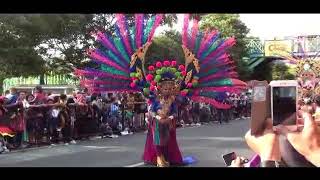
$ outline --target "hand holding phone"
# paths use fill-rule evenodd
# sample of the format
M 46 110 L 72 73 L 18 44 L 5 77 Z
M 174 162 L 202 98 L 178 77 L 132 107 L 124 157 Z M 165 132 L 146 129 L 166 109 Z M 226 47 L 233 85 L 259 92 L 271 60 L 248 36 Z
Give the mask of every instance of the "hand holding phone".
M 251 121 L 250 126 L 252 136 L 253 135 L 257 135 L 262 133 L 265 128 L 265 120 L 269 117 L 271 117 L 270 108 L 270 87 L 267 81 L 254 81 L 252 85 L 253 87 L 253 94 L 251 110 Z
M 236 156 L 235 152 L 231 152 L 231 153 L 226 154 L 221 157 L 224 159 L 225 165 L 229 167 L 230 166 L 232 165 L 232 161 L 236 160 L 237 158 L 237 154 Z M 249 160 L 245 158 L 242 158 L 238 157 L 240 158 L 239 167 L 249 162 Z
M 223 155 L 222 156 L 222 157 L 224 161 L 226 166 L 230 166 L 233 160 L 235 160 L 237 156 L 236 156 L 235 152 L 233 152 Z
M 283 80 L 279 81 L 272 81 L 270 82 L 271 90 L 271 116 L 273 121 L 273 125 L 275 126 L 280 124 L 287 125 L 296 125 L 297 123 L 297 101 L 298 91 L 297 89 L 298 85 L 297 81 L 293 80 Z

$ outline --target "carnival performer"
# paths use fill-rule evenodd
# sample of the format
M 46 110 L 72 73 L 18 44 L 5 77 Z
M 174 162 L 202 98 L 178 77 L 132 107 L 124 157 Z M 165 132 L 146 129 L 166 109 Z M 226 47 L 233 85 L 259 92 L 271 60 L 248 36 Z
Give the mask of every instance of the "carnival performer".
M 201 32 L 198 27 L 198 22 L 193 19 L 193 26 L 189 32 L 189 15 L 185 16 L 182 34 L 182 47 L 186 61 L 180 64 L 175 60 L 168 60 L 169 57 L 163 57 L 166 59 L 155 62 L 148 62 L 149 67 L 146 67 L 147 60 L 145 57 L 147 51 L 152 43 L 152 39 L 156 29 L 162 22 L 163 15 L 158 14 L 144 21 L 144 14 L 135 14 L 135 24 L 128 30 L 128 24 L 126 20 L 126 16 L 122 14 L 116 14 L 116 37 L 100 32 L 92 33 L 101 45 L 98 49 L 88 50 L 88 54 L 92 60 L 100 65 L 100 69 L 87 68 L 83 70 L 77 68 L 74 73 L 81 78 L 80 84 L 90 90 L 90 92 L 118 92 L 122 93 L 141 92 L 148 99 L 151 106 L 148 116 L 148 124 L 149 128 L 143 158 L 145 162 L 157 165 L 159 167 L 166 167 L 174 164 L 179 165 L 184 164 L 178 145 L 176 137 L 176 130 L 177 110 L 176 106 L 186 98 L 199 103 L 207 103 L 221 109 L 229 109 L 231 106 L 215 100 L 224 95 L 226 91 L 233 92 L 237 92 L 242 88 L 246 88 L 246 83 L 236 79 L 238 74 L 234 71 L 235 67 L 226 50 L 235 44 L 235 38 L 230 38 L 225 40 L 221 38 L 219 32 L 215 31 L 209 32 Z

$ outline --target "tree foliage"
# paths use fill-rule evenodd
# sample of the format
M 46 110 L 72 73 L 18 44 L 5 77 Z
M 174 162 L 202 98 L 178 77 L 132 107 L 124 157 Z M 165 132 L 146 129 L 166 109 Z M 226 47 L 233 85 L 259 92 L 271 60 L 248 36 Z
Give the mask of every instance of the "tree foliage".
M 277 64 L 273 64 L 272 69 L 272 80 L 291 80 L 295 79 L 295 75 L 293 73 L 287 65 L 283 63 L 275 63 Z
M 86 49 L 94 45 L 93 37 L 89 34 L 92 32 L 101 31 L 114 35 L 115 15 L 113 14 L 27 14 L 29 15 L 20 14 L 18 15 L 4 15 L 0 17 L 1 33 L 0 64 L 4 67 L 3 71 L 6 76 L 10 75 L 14 76 L 40 74 L 44 72 L 53 71 L 58 74 L 72 72 L 74 67 L 80 68 L 88 64 L 88 60 L 85 54 Z M 164 20 L 163 24 L 171 25 L 178 20 L 175 14 L 166 14 Z M 134 24 L 134 14 L 128 14 L 127 17 L 129 26 Z M 22 68 L 16 67 L 18 63 Z M 37 71 L 33 68 L 40 67 Z M 151 17 L 152 14 L 148 14 L 147 17 Z M 7 63 L 7 66 L 2 65 Z M 14 67 L 7 67 L 13 65 Z M 26 60 L 21 60 L 21 58 Z
M 44 64 L 41 57 L 37 53 L 34 49 L 34 47 L 38 42 L 39 37 L 37 33 L 32 34 L 26 30 L 20 27 L 25 23 L 24 19 L 18 16 L 10 15 L 2 15 L 0 18 L 0 76 L 5 77 L 20 76 L 37 75 L 43 72 L 42 68 Z M 30 37 L 34 36 L 37 38 L 31 39 Z
M 184 62 L 184 56 L 183 51 L 181 45 L 181 35 L 178 31 L 170 30 L 172 31 L 167 31 L 161 35 L 157 37 L 154 38 L 152 44 L 147 52 L 146 57 L 147 61 L 147 65 L 154 64 L 156 61 L 161 60 L 167 60 L 165 59 L 173 60 L 173 59 L 177 61 L 178 63 L 183 64 Z
M 263 80 L 271 81 L 272 79 L 272 72 L 271 74 L 272 69 L 271 62 L 270 64 L 268 60 L 265 60 L 254 69 L 251 75 L 251 79 L 256 80 L 262 81 Z

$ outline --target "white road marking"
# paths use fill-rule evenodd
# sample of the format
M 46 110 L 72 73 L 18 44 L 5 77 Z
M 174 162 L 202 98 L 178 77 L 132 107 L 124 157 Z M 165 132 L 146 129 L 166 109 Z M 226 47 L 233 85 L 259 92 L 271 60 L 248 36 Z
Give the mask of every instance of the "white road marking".
M 136 167 L 144 165 L 144 162 L 139 162 L 141 163 L 138 163 L 130 165 L 124 166 L 125 167 Z
M 181 137 L 177 139 L 182 140 L 210 140 L 225 141 L 244 141 L 244 138 L 242 137 Z
M 95 149 L 102 149 L 107 148 L 111 148 L 113 147 L 99 146 L 83 146 L 83 147 Z

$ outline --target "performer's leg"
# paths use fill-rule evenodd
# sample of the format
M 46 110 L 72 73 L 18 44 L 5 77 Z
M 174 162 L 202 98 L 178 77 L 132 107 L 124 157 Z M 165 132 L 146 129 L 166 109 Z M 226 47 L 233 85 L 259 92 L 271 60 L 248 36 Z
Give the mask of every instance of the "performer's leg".
M 157 166 L 160 167 L 165 167 L 169 166 L 169 164 L 165 159 L 165 154 L 166 148 L 167 147 L 163 146 L 156 145 L 157 162 Z

